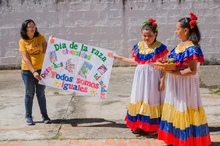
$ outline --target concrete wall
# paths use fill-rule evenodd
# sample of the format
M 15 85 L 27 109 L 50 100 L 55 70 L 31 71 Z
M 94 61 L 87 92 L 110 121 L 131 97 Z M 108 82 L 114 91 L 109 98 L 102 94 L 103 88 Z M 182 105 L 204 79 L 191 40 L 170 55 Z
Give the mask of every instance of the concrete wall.
M 30 18 L 35 21 L 40 32 L 44 34 L 47 40 L 50 35 L 52 35 L 64 39 L 109 49 L 114 50 L 119 54 L 126 56 L 131 56 L 131 49 L 133 45 L 141 39 L 140 31 L 142 24 L 142 22 L 151 17 L 156 19 L 160 28 L 158 39 L 165 44 L 171 49 L 180 41 L 175 34 L 175 24 L 179 19 L 188 15 L 190 11 L 195 12 L 198 16 L 200 24 L 199 25 L 202 35 L 201 45 L 207 60 L 216 63 L 220 58 L 220 53 L 219 49 L 220 43 L 220 0 L 0 0 L 0 68 L 20 67 L 21 58 L 18 51 L 18 42 L 20 38 L 20 28 L 23 21 Z M 118 62 L 115 62 L 115 65 L 123 65 Z

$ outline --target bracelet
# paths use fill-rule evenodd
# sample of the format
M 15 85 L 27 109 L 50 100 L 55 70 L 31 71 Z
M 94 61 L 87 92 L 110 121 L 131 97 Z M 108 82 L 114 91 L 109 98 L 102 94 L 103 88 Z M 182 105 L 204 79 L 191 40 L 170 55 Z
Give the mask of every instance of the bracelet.
M 31 73 L 33 74 L 38 71 L 36 70 Z

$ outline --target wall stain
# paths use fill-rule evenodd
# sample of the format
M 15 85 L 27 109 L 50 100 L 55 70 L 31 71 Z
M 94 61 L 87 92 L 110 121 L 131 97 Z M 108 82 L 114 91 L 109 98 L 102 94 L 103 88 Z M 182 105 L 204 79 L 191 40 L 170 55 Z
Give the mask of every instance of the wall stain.
M 84 2 L 90 1 L 88 0 L 81 0 Z
M 23 5 L 25 0 L 21 0 L 21 5 Z
M 41 4 L 41 0 L 33 0 L 34 4 L 38 4 L 36 3 Z
M 178 0 L 179 5 L 180 4 L 184 1 L 186 0 Z M 161 0 L 161 4 L 164 4 L 164 0 Z M 154 1 L 155 0 L 150 1 L 153 3 Z
M 33 0 L 33 3 L 36 4 L 41 4 L 41 1 L 43 0 Z M 22 6 L 24 4 L 25 0 L 20 0 Z
M 59 4 L 60 3 L 65 1 L 63 0 L 55 0 L 55 4 Z
M 2 6 L 6 4 L 7 7 L 9 7 L 9 0 L 0 0 L 0 6 Z
M 123 8 L 123 13 L 125 13 L 125 11 L 127 0 L 122 0 Z
M 184 1 L 186 0 L 178 0 L 179 5 L 180 4 Z

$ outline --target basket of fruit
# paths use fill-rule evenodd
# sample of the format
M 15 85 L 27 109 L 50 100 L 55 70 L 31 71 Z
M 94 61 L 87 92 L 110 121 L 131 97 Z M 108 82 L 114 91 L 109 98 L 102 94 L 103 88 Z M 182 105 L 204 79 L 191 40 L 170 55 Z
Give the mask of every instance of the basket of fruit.
M 176 70 L 176 65 L 173 58 L 171 58 L 167 60 L 161 59 L 163 60 L 158 60 L 158 61 L 154 63 L 154 68 L 162 71 L 169 71 Z

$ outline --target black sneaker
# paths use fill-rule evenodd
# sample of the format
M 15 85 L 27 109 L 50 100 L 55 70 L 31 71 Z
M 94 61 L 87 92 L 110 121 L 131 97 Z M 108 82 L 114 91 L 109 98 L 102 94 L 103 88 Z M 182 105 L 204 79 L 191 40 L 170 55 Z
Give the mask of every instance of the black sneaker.
M 51 123 L 51 119 L 47 116 L 43 116 L 42 119 L 43 117 L 43 121 L 46 125 L 47 124 Z
M 33 119 L 31 115 L 30 117 L 26 117 L 25 120 L 27 125 L 34 125 Z

